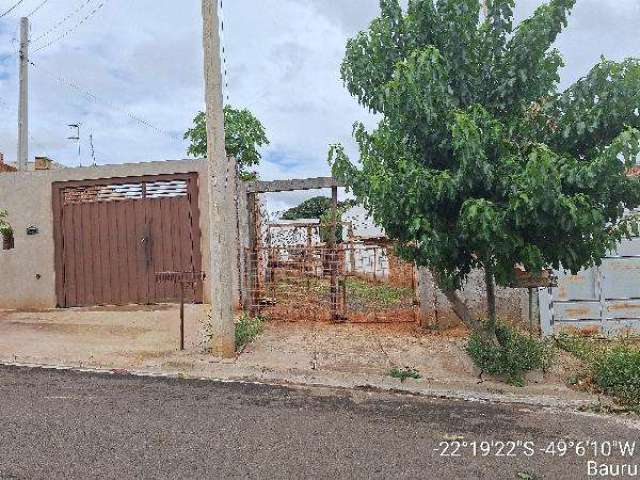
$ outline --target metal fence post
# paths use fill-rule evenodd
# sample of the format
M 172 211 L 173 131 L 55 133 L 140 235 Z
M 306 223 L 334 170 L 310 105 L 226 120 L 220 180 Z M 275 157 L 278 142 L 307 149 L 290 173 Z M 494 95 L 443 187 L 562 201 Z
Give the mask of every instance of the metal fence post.
M 253 318 L 256 314 L 256 310 L 258 301 L 257 280 L 257 273 L 259 260 L 258 243 L 258 238 L 257 199 L 255 193 L 247 193 L 247 200 L 248 222 L 248 250 L 245 255 L 248 255 L 247 270 L 248 279 L 247 283 L 248 293 L 245 297 L 245 308 Z
M 332 190 L 331 219 L 331 226 L 329 240 L 330 259 L 331 291 L 331 312 L 333 321 L 337 321 L 339 317 L 338 312 L 338 295 L 337 248 L 337 215 L 338 189 L 334 186 Z

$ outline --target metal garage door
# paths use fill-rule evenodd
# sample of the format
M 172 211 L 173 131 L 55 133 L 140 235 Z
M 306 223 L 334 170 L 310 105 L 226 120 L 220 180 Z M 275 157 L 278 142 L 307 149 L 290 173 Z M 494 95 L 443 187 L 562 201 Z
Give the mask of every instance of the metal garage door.
M 56 289 L 58 306 L 64 307 L 104 305 L 145 304 L 176 301 L 179 296 L 178 287 L 168 283 L 156 284 L 155 273 L 162 271 L 201 271 L 201 263 L 197 195 L 197 174 L 177 174 L 145 177 L 137 177 L 54 184 L 54 203 L 56 251 Z M 191 300 L 202 301 L 202 292 L 200 287 L 191 293 Z
M 622 242 L 616 254 L 605 258 L 601 266 L 583 271 L 576 275 L 558 272 L 558 287 L 541 291 L 540 298 L 540 312 L 543 332 L 547 335 L 576 330 L 613 335 L 631 330 L 640 333 L 640 238 Z

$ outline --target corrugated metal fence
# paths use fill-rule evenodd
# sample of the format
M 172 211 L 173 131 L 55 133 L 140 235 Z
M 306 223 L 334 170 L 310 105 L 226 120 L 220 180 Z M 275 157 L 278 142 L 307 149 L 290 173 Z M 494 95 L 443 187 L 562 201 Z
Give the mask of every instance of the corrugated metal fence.
M 540 296 L 540 314 L 543 334 L 550 335 L 566 332 L 599 333 L 606 335 L 614 335 L 630 333 L 640 334 L 640 237 L 622 243 L 616 253 L 603 259 L 601 266 L 583 271 L 575 275 L 561 271 L 556 272 L 558 279 L 558 287 L 542 290 Z

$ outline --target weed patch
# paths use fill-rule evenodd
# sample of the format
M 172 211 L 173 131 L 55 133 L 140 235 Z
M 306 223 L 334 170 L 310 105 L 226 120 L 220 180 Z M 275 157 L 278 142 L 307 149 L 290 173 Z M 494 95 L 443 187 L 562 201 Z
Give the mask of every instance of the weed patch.
M 621 405 L 633 411 L 640 412 L 640 348 L 624 339 L 613 341 L 562 335 L 556 339 L 558 347 L 572 354 L 587 364 L 585 371 L 580 373 L 578 381 L 569 380 L 569 384 L 586 385 L 598 391 L 611 396 Z
M 622 404 L 636 411 L 640 411 L 640 349 L 625 345 L 620 345 L 610 350 L 599 356 L 593 367 L 593 382 L 604 392 L 614 397 Z
M 519 472 L 517 475 L 517 480 L 541 480 L 541 477 L 533 473 L 527 472 Z
M 416 380 L 422 378 L 418 370 L 414 368 L 406 367 L 402 368 L 398 367 L 395 367 L 389 371 L 389 376 L 398 379 L 402 382 L 409 378 L 416 379 Z
M 372 305 L 381 308 L 387 308 L 399 305 L 410 304 L 412 303 L 414 295 L 413 289 L 400 287 L 395 287 L 385 283 L 376 283 L 356 278 L 347 278 L 347 289 L 353 303 L 365 305 Z
M 530 371 L 540 369 L 546 370 L 550 364 L 553 353 L 553 348 L 548 342 L 539 340 L 524 334 L 502 323 L 498 325 L 496 334 L 499 342 L 498 346 L 488 344 L 478 333 L 473 333 L 470 338 L 466 349 L 476 366 L 486 373 L 496 376 L 505 376 L 507 383 L 517 386 L 525 386 L 523 374 Z
M 235 328 L 235 339 L 236 349 L 239 350 L 257 338 L 264 330 L 264 321 L 259 317 L 251 317 L 245 313 L 240 318 L 236 323 Z

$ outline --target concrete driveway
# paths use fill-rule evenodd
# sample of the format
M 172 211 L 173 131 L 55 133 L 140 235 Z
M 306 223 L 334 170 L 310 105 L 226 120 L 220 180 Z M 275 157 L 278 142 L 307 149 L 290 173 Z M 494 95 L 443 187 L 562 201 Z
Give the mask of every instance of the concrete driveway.
M 141 366 L 147 360 L 166 356 L 179 351 L 179 311 L 176 305 L 109 307 L 26 312 L 0 312 L 0 359 L 50 364 L 80 364 L 102 366 Z M 200 323 L 205 314 L 202 306 L 189 305 L 186 309 L 185 336 L 187 349 L 193 351 L 201 349 L 202 341 Z

